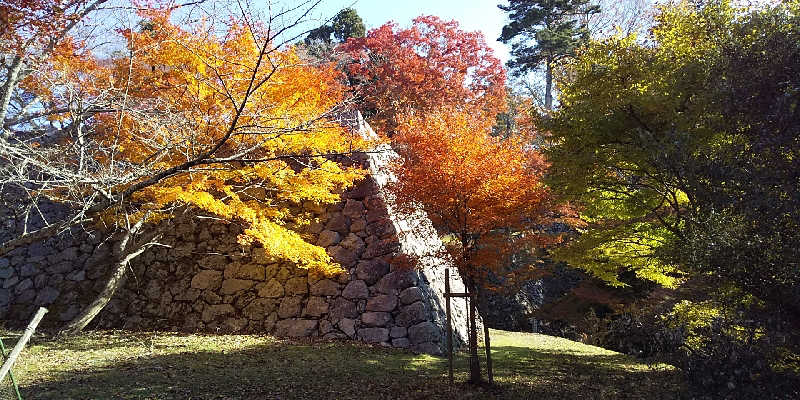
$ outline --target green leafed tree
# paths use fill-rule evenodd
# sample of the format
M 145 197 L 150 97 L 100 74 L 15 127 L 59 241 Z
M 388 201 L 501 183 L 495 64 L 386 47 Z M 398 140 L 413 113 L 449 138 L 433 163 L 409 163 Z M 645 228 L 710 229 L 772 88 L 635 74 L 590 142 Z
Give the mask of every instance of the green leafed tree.
M 512 46 L 511 57 L 509 67 L 519 75 L 544 67 L 545 75 L 545 106 L 548 110 L 552 109 L 553 69 L 561 59 L 573 56 L 577 48 L 588 40 L 587 17 L 600 11 L 599 7 L 591 5 L 589 0 L 510 0 L 508 5 L 499 5 L 498 7 L 509 14 L 510 22 L 504 26 L 499 40 Z
M 362 19 L 353 8 L 345 8 L 338 12 L 330 22 L 310 31 L 304 40 L 306 45 L 321 44 L 329 45 L 334 42 L 341 43 L 352 37 L 365 37 L 366 29 Z
M 353 8 L 345 8 L 336 15 L 332 21 L 332 32 L 336 40 L 341 43 L 352 37 L 359 38 L 365 36 L 366 32 L 365 26 L 361 18 Z
M 800 246 L 800 196 L 796 195 L 800 180 L 800 1 L 755 10 L 735 9 L 725 0 L 698 4 L 683 2 L 662 7 L 646 40 L 631 36 L 594 41 L 565 67 L 559 109 L 546 121 L 553 141 L 547 156 L 552 163 L 549 185 L 582 209 L 583 232 L 567 245 L 555 251 L 555 257 L 613 284 L 622 285 L 619 274 L 626 273 L 670 287 L 694 288 L 693 300 L 710 301 L 720 312 L 717 316 L 733 321 L 725 334 L 742 346 L 763 343 L 771 356 L 797 354 L 800 347 Z M 718 352 L 696 347 L 694 354 L 711 354 L 707 360 L 746 369 L 758 364 L 718 358 L 731 351 Z M 727 376 L 719 385 L 724 391 L 730 381 L 736 387 L 762 372 Z M 775 358 L 759 365 L 777 368 L 782 362 Z M 756 328 L 742 329 L 744 321 Z

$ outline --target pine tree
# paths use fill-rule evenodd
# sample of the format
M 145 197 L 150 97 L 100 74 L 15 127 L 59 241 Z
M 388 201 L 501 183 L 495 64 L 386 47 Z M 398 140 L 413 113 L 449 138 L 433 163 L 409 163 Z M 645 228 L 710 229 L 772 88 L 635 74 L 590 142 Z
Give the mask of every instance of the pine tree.
M 590 5 L 588 0 L 509 0 L 509 6 L 498 5 L 499 8 L 509 13 L 510 22 L 504 26 L 499 40 L 505 43 L 512 43 L 511 59 L 507 65 L 519 75 L 536 69 L 544 64 L 546 81 L 545 106 L 548 110 L 552 109 L 552 94 L 553 68 L 559 60 L 574 55 L 575 50 L 589 38 L 586 23 L 587 17 L 600 11 L 599 7 Z

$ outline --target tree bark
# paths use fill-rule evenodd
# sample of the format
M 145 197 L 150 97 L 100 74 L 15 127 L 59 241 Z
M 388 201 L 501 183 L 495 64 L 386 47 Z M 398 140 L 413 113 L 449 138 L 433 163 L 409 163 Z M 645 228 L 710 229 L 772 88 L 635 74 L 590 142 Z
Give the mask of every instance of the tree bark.
M 469 285 L 469 290 L 471 295 L 468 299 L 469 303 L 469 344 L 470 356 L 469 361 L 470 377 L 469 382 L 473 384 L 479 384 L 482 380 L 480 368 L 480 363 L 478 354 L 477 339 L 476 312 L 474 289 L 473 285 Z
M 545 100 L 545 107 L 547 111 L 552 111 L 552 101 L 553 103 L 552 94 L 552 86 L 553 82 L 552 69 L 552 61 L 548 58 L 546 61 L 546 77 Z
M 59 331 L 58 335 L 63 336 L 75 334 L 83 330 L 103 309 L 108 303 L 117 291 L 125 282 L 125 274 L 128 267 L 128 263 L 141 254 L 150 247 L 150 243 L 138 244 L 134 243 L 134 236 L 141 229 L 143 222 L 141 221 L 134 226 L 127 230 L 117 245 L 114 259 L 112 263 L 113 269 L 101 292 L 97 295 L 93 301 L 84 308 L 81 312 Z

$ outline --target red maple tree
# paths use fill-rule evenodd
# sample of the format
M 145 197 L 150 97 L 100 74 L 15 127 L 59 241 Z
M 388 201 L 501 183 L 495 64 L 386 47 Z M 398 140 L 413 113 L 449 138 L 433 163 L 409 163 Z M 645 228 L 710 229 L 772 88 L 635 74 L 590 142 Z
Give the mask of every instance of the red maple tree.
M 372 30 L 364 38 L 350 38 L 341 48 L 353 59 L 347 70 L 352 79 L 360 83 L 363 103 L 362 107 L 370 116 L 370 122 L 379 132 L 392 135 L 397 127 L 399 114 L 410 109 L 425 113 L 434 111 L 445 106 L 460 109 L 468 108 L 473 112 L 483 112 L 492 117 L 505 107 L 505 72 L 499 59 L 495 57 L 480 32 L 467 32 L 460 29 L 456 21 L 444 21 L 434 16 L 421 16 L 414 19 L 411 28 L 401 29 L 392 21 Z

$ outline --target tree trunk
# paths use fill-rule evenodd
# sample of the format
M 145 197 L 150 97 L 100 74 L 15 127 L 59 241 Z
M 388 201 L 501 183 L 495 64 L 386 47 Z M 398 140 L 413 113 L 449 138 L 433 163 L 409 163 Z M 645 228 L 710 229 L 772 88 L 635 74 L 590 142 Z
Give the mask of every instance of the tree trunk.
M 478 353 L 477 338 L 476 313 L 475 298 L 473 285 L 469 285 L 469 289 L 471 296 L 469 299 L 469 342 L 470 352 L 469 365 L 470 375 L 469 382 L 475 384 L 479 384 L 482 380 Z
M 141 221 L 127 230 L 122 238 L 117 244 L 115 251 L 115 256 L 112 263 L 113 269 L 106 283 L 101 291 L 90 304 L 85 307 L 78 315 L 59 331 L 59 335 L 63 336 L 75 334 L 83 330 L 102 310 L 108 303 L 125 280 L 125 273 L 128 267 L 128 263 L 150 247 L 149 243 L 138 245 L 134 243 L 133 236 L 141 229 L 142 223 Z
M 552 111 L 552 101 L 553 103 L 552 94 L 552 86 L 553 82 L 552 69 L 552 61 L 548 58 L 546 61 L 546 77 L 545 100 L 545 107 L 547 111 Z

